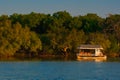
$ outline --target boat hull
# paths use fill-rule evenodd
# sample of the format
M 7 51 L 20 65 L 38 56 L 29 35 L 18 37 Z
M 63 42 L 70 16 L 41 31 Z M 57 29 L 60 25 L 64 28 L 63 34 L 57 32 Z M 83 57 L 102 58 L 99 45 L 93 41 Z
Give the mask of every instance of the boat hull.
M 105 56 L 81 56 L 77 55 L 77 60 L 92 60 L 99 61 L 103 61 L 107 60 L 107 56 L 103 55 Z

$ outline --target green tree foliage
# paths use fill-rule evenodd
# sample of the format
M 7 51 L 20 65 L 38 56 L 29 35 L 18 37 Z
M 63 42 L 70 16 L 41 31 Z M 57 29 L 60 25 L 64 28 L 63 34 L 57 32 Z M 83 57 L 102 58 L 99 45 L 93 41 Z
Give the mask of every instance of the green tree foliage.
M 89 36 L 88 40 L 90 44 L 95 44 L 93 45 L 98 44 L 99 46 L 99 44 L 105 49 L 103 50 L 108 50 L 106 49 L 110 48 L 111 43 L 109 39 L 106 38 L 104 34 L 100 33 L 96 33 L 98 32 L 94 33 L 90 33 Z
M 10 18 L 13 24 L 17 23 L 18 22 L 23 26 L 21 27 L 29 26 L 30 30 L 34 30 L 37 28 L 35 27 L 39 27 L 37 26 L 41 24 L 39 23 L 43 20 L 41 19 L 45 19 L 43 18 L 47 15 L 38 13 L 32 12 L 29 14 L 23 14 L 25 15 L 15 13 L 12 15 L 10 15 Z
M 84 32 L 82 31 L 77 31 L 76 29 L 72 29 L 72 31 L 70 31 L 68 35 L 66 37 L 66 41 L 69 45 L 71 50 L 72 50 L 73 53 L 75 53 L 76 49 L 80 44 L 84 44 L 86 41 L 86 37 Z
M 80 30 L 81 30 L 82 26 L 82 19 L 81 21 L 80 17 L 73 17 L 69 22 L 67 25 L 69 26 L 67 28 L 71 30 L 75 28 L 75 29 Z
M 82 17 L 82 21 L 83 25 L 82 23 L 82 28 L 84 31 L 84 32 L 88 33 L 100 31 L 102 30 L 102 25 L 103 19 L 98 16 L 95 14 L 90 14 L 90 13 Z
M 72 17 L 71 16 L 68 12 L 64 11 L 61 11 L 54 13 L 53 16 L 54 17 L 58 19 L 58 21 L 59 19 L 61 23 L 65 24 L 69 21 Z M 65 22 L 66 22 L 66 23 L 65 23 Z
M 43 53 L 50 54 L 58 55 L 59 54 L 66 55 L 69 53 L 75 53 L 77 46 L 79 46 L 81 44 L 99 44 L 103 46 L 106 53 L 119 53 L 120 49 L 120 36 L 119 38 L 120 32 L 120 16 L 119 14 L 113 15 L 111 15 L 106 18 L 102 18 L 100 17 L 96 14 L 90 13 L 86 15 L 82 16 L 71 16 L 68 12 L 64 11 L 60 11 L 52 14 L 44 14 L 32 12 L 29 14 L 21 14 L 13 13 L 15 14 L 9 16 L 5 15 L 0 16 L 0 56 L 11 56 L 16 54 L 17 53 L 23 53 L 28 54 L 37 55 L 42 52 Z
M 22 28 L 22 27 L 19 23 L 13 24 L 11 24 L 11 21 L 7 19 L 5 20 L 1 20 L 0 25 L 0 56 L 12 56 L 18 51 L 19 51 L 24 48 L 24 51 L 28 51 L 29 49 L 29 53 L 33 52 L 37 52 L 37 50 L 41 50 L 42 46 L 41 42 L 37 35 L 33 32 L 28 29 L 30 28 L 24 27 L 26 28 Z
M 105 28 L 104 29 L 105 34 L 106 34 L 111 42 L 111 46 L 109 50 L 111 54 L 112 53 L 118 53 L 120 50 L 120 15 L 116 14 L 117 15 L 109 15 L 109 17 L 107 17 L 104 23 Z

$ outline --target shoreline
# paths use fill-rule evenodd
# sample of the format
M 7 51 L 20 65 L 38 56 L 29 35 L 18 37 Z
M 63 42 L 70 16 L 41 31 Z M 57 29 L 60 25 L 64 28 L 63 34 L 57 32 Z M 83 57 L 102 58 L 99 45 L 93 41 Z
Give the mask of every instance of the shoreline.
M 1 58 L 0 56 L 0 62 L 5 61 L 6 62 L 10 62 L 8 61 L 12 62 L 16 61 L 14 62 L 19 61 L 17 62 L 21 61 L 23 62 L 26 61 L 78 61 L 77 58 L 72 58 L 64 56 L 60 56 L 50 55 L 52 56 L 48 55 L 50 56 L 46 56 L 32 57 L 3 57 Z M 120 62 L 120 57 L 107 57 L 109 58 L 105 61 L 103 62 L 110 62 L 108 61 L 113 62 Z M 84 60 L 83 59 L 83 61 L 84 61 Z M 88 61 L 89 61 L 89 60 L 88 59 Z

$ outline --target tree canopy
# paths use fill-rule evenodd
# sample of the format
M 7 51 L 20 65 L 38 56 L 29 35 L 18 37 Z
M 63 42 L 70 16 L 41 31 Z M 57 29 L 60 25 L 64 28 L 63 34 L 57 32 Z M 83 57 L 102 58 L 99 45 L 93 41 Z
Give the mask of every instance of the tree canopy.
M 110 15 L 108 17 L 104 18 L 99 17 L 97 14 L 89 13 L 87 15 L 81 16 L 82 15 L 76 16 L 71 16 L 69 12 L 64 11 L 60 11 L 52 14 L 48 14 L 31 12 L 32 13 L 26 14 L 21 14 L 15 13 L 9 16 L 7 15 L 1 15 L 0 18 L 0 56 L 13 56 L 17 54 L 23 54 L 21 53 L 28 54 L 37 55 L 42 54 L 63 55 L 67 55 L 68 53 L 72 55 L 76 54 L 76 48 L 81 44 L 98 44 L 103 46 L 107 55 L 109 53 L 110 54 L 115 53 L 119 54 L 120 50 L 120 36 L 119 38 L 120 32 L 120 14 Z

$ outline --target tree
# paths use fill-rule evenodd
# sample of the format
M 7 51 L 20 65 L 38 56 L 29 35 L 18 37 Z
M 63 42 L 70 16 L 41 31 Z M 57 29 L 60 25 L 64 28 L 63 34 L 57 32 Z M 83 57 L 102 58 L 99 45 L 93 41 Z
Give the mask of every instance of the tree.
M 0 56 L 12 56 L 16 54 L 14 53 L 21 51 L 19 50 L 23 49 L 25 53 L 26 51 L 30 53 L 33 52 L 37 53 L 37 50 L 41 50 L 42 49 L 42 45 L 40 40 L 36 34 L 36 33 L 30 31 L 29 28 L 25 27 L 26 28 L 22 28 L 22 27 L 19 23 L 13 24 L 12 25 L 10 20 L 4 20 L 4 21 L 0 23 L 1 24 L 0 27 Z
M 68 12 L 64 11 L 60 11 L 55 13 L 54 12 L 53 17 L 56 18 L 61 26 L 59 27 L 63 27 L 67 28 L 69 23 L 72 18 L 72 17 Z
M 71 30 L 75 28 L 75 29 L 80 30 L 81 30 L 82 26 L 82 19 L 81 21 L 80 17 L 72 17 L 74 18 L 70 19 L 69 23 L 67 27 L 67 28 Z
M 19 38 L 15 38 L 15 34 L 16 35 L 18 34 L 13 32 L 16 32 L 12 29 L 11 25 L 12 27 L 11 22 L 10 20 L 6 20 L 0 23 L 2 24 L 0 27 L 0 40 L 1 38 L 0 45 L 0 55 L 3 56 L 10 56 L 14 55 L 14 54 L 19 47 L 16 40 L 17 39 Z
M 77 29 L 72 29 L 66 37 L 66 41 L 69 45 L 71 50 L 71 52 L 75 53 L 75 52 L 77 48 L 80 44 L 84 44 L 85 43 L 87 38 L 86 38 L 85 34 L 82 30 L 80 31 L 75 30 Z
M 105 23 L 104 27 L 105 25 L 104 32 L 105 30 L 106 34 L 111 34 L 109 35 L 114 34 L 117 40 L 118 40 L 118 45 L 120 42 L 120 36 L 119 38 L 120 32 L 120 15 L 110 15 L 110 16 L 106 18 Z
M 83 16 L 82 21 L 83 25 L 82 23 L 82 28 L 84 31 L 84 32 L 88 34 L 88 33 L 93 32 L 101 32 L 102 31 L 103 19 L 98 16 L 95 14 L 88 14 L 85 16 Z
M 104 27 L 104 31 L 107 36 L 111 42 L 111 45 L 108 51 L 111 53 L 119 53 L 120 49 L 120 36 L 119 38 L 120 32 L 120 15 L 114 14 L 116 15 L 111 15 L 108 17 L 106 19 L 104 23 L 105 29 Z
M 86 43 L 93 44 L 97 45 L 95 44 L 101 45 L 104 49 L 106 52 L 108 48 L 109 49 L 111 44 L 110 40 L 107 38 L 106 37 L 104 34 L 97 32 L 95 33 L 90 33 L 88 37 L 88 41 L 87 39 L 88 42 Z

